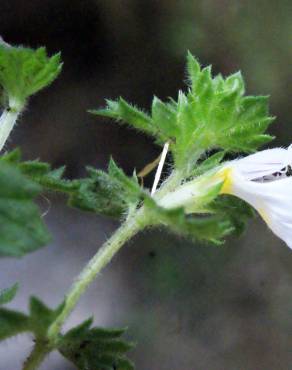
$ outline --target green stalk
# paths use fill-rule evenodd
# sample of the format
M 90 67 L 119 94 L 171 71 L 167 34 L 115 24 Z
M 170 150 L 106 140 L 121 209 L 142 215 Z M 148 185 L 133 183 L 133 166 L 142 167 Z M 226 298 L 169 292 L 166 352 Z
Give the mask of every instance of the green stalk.
M 80 297 L 95 278 L 106 265 L 110 262 L 113 257 L 126 242 L 134 236 L 137 232 L 146 226 L 143 208 L 135 213 L 132 217 L 123 223 L 120 227 L 102 247 L 98 251 L 94 257 L 90 260 L 71 287 L 65 298 L 64 308 L 49 328 L 48 333 L 48 339 L 51 346 L 55 347 L 58 341 L 60 331 L 64 322 L 78 303 Z
M 18 112 L 4 110 L 0 118 L 0 151 L 2 150 L 14 126 L 16 122 L 18 116 Z
M 1 152 L 17 120 L 18 116 L 23 108 L 23 104 L 20 103 L 16 100 L 12 98 L 10 99 L 9 100 L 9 109 L 5 109 L 2 113 L 1 117 L 0 118 L 0 152 Z
M 36 344 L 32 352 L 26 361 L 23 367 L 23 370 L 36 370 L 43 361 L 49 352 L 57 348 L 61 329 L 65 321 L 77 304 L 81 296 L 103 268 L 110 262 L 113 257 L 126 242 L 147 225 L 147 217 L 144 212 L 143 207 L 137 211 L 119 227 L 109 240 L 107 240 L 85 267 L 71 287 L 65 298 L 64 306 L 61 312 L 49 327 L 47 337 L 48 341 L 48 345 L 40 345 Z
M 36 343 L 30 355 L 29 356 L 26 360 L 23 366 L 23 370 L 34 370 L 38 368 L 44 360 L 50 351 L 47 347 L 47 346 L 42 343 Z
M 39 352 L 35 347 L 36 354 L 29 357 L 23 370 L 36 370 L 48 353 L 53 350 L 58 348 L 61 330 L 64 323 L 77 304 L 81 296 L 86 290 L 100 272 L 111 260 L 115 254 L 119 251 L 121 247 L 137 233 L 151 223 L 151 219 L 143 207 L 141 209 L 131 212 L 126 220 L 109 239 L 104 244 L 95 255 L 88 263 L 72 285 L 65 297 L 63 309 L 50 326 L 47 333 L 48 346 L 44 346 Z M 154 197 L 157 201 L 168 193 L 173 191 L 177 186 L 181 184 L 182 175 L 181 171 L 174 171 L 157 192 Z

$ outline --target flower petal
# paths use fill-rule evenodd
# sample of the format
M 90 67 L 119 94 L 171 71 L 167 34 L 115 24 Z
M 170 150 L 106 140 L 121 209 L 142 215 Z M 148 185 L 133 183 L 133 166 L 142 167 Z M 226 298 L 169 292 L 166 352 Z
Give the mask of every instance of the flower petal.
M 264 150 L 248 156 L 231 162 L 231 165 L 243 176 L 245 180 L 251 180 L 259 178 L 270 175 L 280 170 L 285 167 L 289 164 L 292 164 L 292 150 L 291 146 L 287 149 L 281 148 L 277 148 Z
M 232 177 L 232 194 L 237 196 L 244 200 L 255 208 L 259 213 L 273 232 L 280 238 L 292 249 L 292 178 L 288 177 L 277 181 L 273 181 L 265 183 L 261 183 L 247 180 L 234 168 L 231 175 Z

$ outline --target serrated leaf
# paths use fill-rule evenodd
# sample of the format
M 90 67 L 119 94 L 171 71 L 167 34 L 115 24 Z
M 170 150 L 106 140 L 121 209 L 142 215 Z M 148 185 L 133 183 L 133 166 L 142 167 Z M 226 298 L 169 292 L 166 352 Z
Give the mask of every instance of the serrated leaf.
M 141 189 L 139 185 L 138 180 L 135 174 L 130 178 L 123 172 L 121 168 L 120 169 L 111 157 L 108 168 L 108 173 L 112 180 L 116 182 L 120 185 L 123 190 L 126 201 L 130 203 L 134 203 L 138 201 L 141 195 L 142 190 Z
M 197 81 L 201 68 L 200 64 L 199 63 L 189 51 L 188 50 L 187 57 L 187 75 L 190 87 L 194 87 L 196 85 Z
M 219 197 L 211 204 L 210 209 L 217 213 L 216 214 L 220 215 L 229 221 L 234 229 L 234 233 L 238 236 L 242 234 L 245 229 L 247 223 L 249 219 L 255 217 L 255 212 L 252 207 L 242 200 L 236 197 L 228 195 L 224 195 Z
M 2 305 L 8 303 L 13 300 L 18 290 L 20 284 L 16 283 L 14 285 L 8 288 L 4 289 L 0 291 L 0 305 Z
M 0 84 L 6 92 L 10 100 L 18 101 L 21 105 L 29 96 L 34 94 L 48 85 L 57 77 L 61 70 L 62 65 L 60 61 L 60 54 L 56 54 L 51 57 L 48 57 L 45 48 L 39 48 L 35 50 L 23 47 L 12 47 L 1 44 L 0 47 Z
M 22 174 L 29 178 L 34 182 L 42 186 L 44 190 L 50 190 L 60 192 L 68 195 L 68 204 L 73 207 L 83 210 L 97 213 L 113 217 L 119 217 L 125 212 L 127 212 L 128 208 L 135 205 L 142 197 L 147 195 L 138 183 L 138 179 L 135 174 L 131 177 L 126 176 L 124 172 L 118 167 L 111 158 L 108 168 L 108 172 L 97 170 L 91 167 L 87 167 L 88 176 L 84 178 L 72 180 L 68 180 L 63 178 L 65 168 L 62 167 L 52 170 L 50 165 L 37 160 L 31 161 L 21 162 L 21 156 L 19 151 L 14 151 L 0 157 L 0 162 L 12 165 L 22 172 Z
M 15 148 L 15 149 L 9 152 L 7 152 L 0 157 L 0 161 L 3 162 L 14 165 L 19 163 L 21 159 L 21 151 L 19 148 Z
M 19 257 L 25 254 L 33 251 L 47 244 L 50 240 L 50 236 L 40 216 L 37 206 L 33 203 L 33 199 L 40 193 L 40 186 L 22 175 L 18 169 L 0 161 L 0 256 L 12 256 Z
M 47 331 L 50 325 L 58 315 L 62 309 L 63 305 L 62 303 L 57 309 L 53 310 L 47 306 L 38 298 L 34 296 L 30 298 L 29 312 L 30 314 L 29 319 L 30 325 L 30 329 L 34 334 L 37 340 L 41 340 L 46 338 Z
M 218 166 L 219 166 L 220 162 L 223 160 L 225 153 L 224 151 L 220 151 L 216 153 L 207 158 L 197 166 L 195 168 L 193 172 L 192 171 L 192 176 L 199 176 L 205 173 Z
M 56 310 L 51 309 L 45 305 L 42 301 L 35 297 L 31 297 L 30 302 L 29 315 L 26 315 L 21 312 L 17 311 L 0 308 L 0 340 L 25 332 L 30 332 L 34 334 L 36 342 L 41 342 L 46 340 L 46 336 L 48 328 L 50 325 L 59 314 L 63 307 L 63 304 L 59 305 Z
M 187 73 L 189 88 L 187 93 L 179 92 L 177 102 L 172 99 L 165 103 L 156 97 L 153 98 L 151 117 L 143 114 L 144 119 L 141 124 L 140 111 L 121 99 L 116 102 L 109 101 L 106 110 L 96 111 L 97 114 L 107 115 L 127 123 L 155 137 L 157 143 L 164 144 L 167 140 L 170 144 L 170 149 L 173 155 L 176 168 L 188 176 L 192 171 L 195 164 L 201 154 L 208 150 L 221 148 L 225 151 L 251 152 L 272 139 L 269 135 L 263 134 L 274 118 L 268 116 L 267 97 L 244 97 L 245 87 L 241 72 L 235 73 L 225 79 L 220 75 L 212 77 L 211 66 L 202 68 L 196 59 L 188 52 L 187 59 Z
M 65 167 L 62 167 L 52 170 L 50 165 L 46 163 L 40 162 L 37 160 L 34 161 L 20 162 L 18 167 L 21 171 L 24 174 L 30 178 L 35 182 L 39 184 L 45 189 L 64 193 L 69 195 L 73 192 L 78 189 L 79 185 L 78 181 L 72 180 L 68 180 L 63 178 Z
M 141 198 L 143 192 L 135 176 L 131 178 L 125 175 L 123 171 L 119 168 L 112 159 L 109 164 L 108 171 L 107 173 L 103 171 L 88 167 L 89 178 L 79 180 L 79 186 L 78 190 L 71 194 L 69 201 L 70 205 L 81 209 L 95 212 L 113 217 L 118 217 L 128 210 L 131 205 L 135 205 Z
M 106 215 L 112 217 L 119 217 L 123 213 L 124 207 L 124 203 L 119 194 L 120 188 L 116 183 L 111 181 L 107 173 L 90 168 L 87 169 L 89 177 L 80 180 L 79 183 L 78 190 L 72 193 L 69 199 L 69 205 L 76 208 L 86 211 L 94 212 Z
M 245 87 L 243 78 L 241 72 L 237 72 L 227 77 L 226 80 L 225 85 L 228 90 L 234 91 L 240 96 L 242 96 L 245 92 Z
M 2 308 L 0 308 L 0 341 L 5 339 L 30 330 L 30 327 L 29 320 L 28 316 L 20 312 L 6 309 Z
M 3 162 L 10 164 L 17 168 L 24 175 L 30 179 L 35 183 L 41 185 L 44 189 L 49 190 L 57 191 L 70 194 L 72 192 L 77 189 L 79 185 L 78 181 L 71 180 L 67 180 L 63 178 L 65 168 L 66 167 L 62 166 L 56 169 L 52 169 L 50 164 L 37 160 L 27 161 L 21 162 L 21 152 L 18 148 L 0 157 L 0 163 Z
M 172 137 L 176 137 L 179 130 L 177 126 L 176 110 L 174 108 L 172 104 L 166 104 L 156 97 L 154 97 L 152 104 L 152 119 L 154 124 L 157 128 L 158 131 L 160 131 L 161 141 L 169 141 Z
M 222 244 L 222 239 L 233 231 L 233 227 L 229 220 L 225 220 L 220 215 L 216 216 L 205 214 L 198 215 L 190 214 L 186 214 L 184 208 L 169 208 L 161 207 L 154 199 L 149 198 L 145 199 L 145 204 L 150 214 L 154 221 L 153 225 L 161 224 L 166 226 L 176 233 L 186 236 L 194 240 L 214 243 L 217 244 Z M 205 202 L 211 202 L 211 201 L 216 195 L 220 189 L 215 187 L 213 194 L 209 194 L 210 199 Z
M 78 326 L 68 331 L 60 340 L 58 348 L 61 354 L 76 365 L 81 370 L 113 369 L 120 370 L 130 370 L 134 369 L 133 364 L 125 357 L 125 353 L 133 348 L 133 344 L 127 342 L 121 339 L 121 335 L 125 332 L 125 329 L 107 329 L 91 327 L 92 323 L 92 319 L 89 319 Z
M 121 121 L 122 122 L 127 123 L 131 125 L 137 129 L 153 134 L 157 131 L 156 130 L 150 117 L 145 113 L 141 110 L 134 106 L 128 103 L 124 99 L 120 98 L 116 101 L 108 100 L 106 101 L 107 105 L 104 109 L 93 110 L 89 110 L 90 113 L 102 116 L 113 118 Z
M 186 215 L 183 208 L 171 209 L 150 206 L 155 217 L 163 224 L 175 232 L 188 237 L 196 241 L 206 242 L 207 241 L 216 244 L 222 244 L 222 239 L 233 231 L 233 227 L 229 220 L 225 220 L 221 217 L 205 215 Z

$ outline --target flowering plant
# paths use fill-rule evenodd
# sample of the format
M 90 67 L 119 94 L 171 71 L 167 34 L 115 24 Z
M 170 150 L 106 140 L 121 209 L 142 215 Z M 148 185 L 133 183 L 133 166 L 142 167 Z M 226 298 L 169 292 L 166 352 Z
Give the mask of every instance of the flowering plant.
M 5 339 L 23 332 L 33 332 L 35 347 L 22 366 L 24 370 L 37 369 L 47 355 L 55 349 L 82 370 L 111 369 L 133 369 L 133 364 L 125 355 L 132 345 L 121 338 L 124 330 L 92 327 L 92 320 L 87 320 L 67 332 L 62 331 L 63 324 L 78 302 L 83 292 L 117 252 L 131 237 L 143 229 L 161 225 L 193 239 L 218 245 L 231 233 L 241 234 L 248 219 L 255 214 L 254 209 L 262 216 L 272 231 L 292 247 L 292 218 L 289 208 L 292 198 L 290 191 L 292 150 L 279 148 L 265 150 L 251 154 L 273 138 L 264 133 L 274 118 L 268 115 L 267 96 L 245 96 L 244 80 L 239 72 L 224 79 L 220 74 L 212 78 L 211 67 L 202 68 L 196 59 L 188 52 L 187 59 L 188 88 L 186 92 L 179 91 L 177 100 L 171 99 L 165 102 L 154 96 L 150 115 L 120 98 L 115 101 L 108 100 L 105 108 L 89 111 L 96 115 L 110 117 L 121 123 L 125 123 L 153 137 L 163 149 L 160 157 L 129 177 L 111 159 L 107 172 L 90 167 L 86 178 L 70 180 L 64 178 L 64 167 L 52 169 L 50 165 L 37 160 L 22 162 L 19 148 L 5 153 L 5 144 L 21 112 L 26 105 L 29 97 L 48 85 L 59 75 L 62 65 L 59 54 L 48 57 L 44 48 L 34 50 L 22 47 L 15 47 L 2 43 L 0 47 L 0 79 L 2 112 L 0 123 L 0 255 L 20 257 L 47 244 L 51 237 L 34 202 L 37 195 L 44 191 L 56 191 L 68 195 L 68 206 L 121 219 L 121 225 L 85 267 L 57 308 L 51 309 L 35 297 L 31 297 L 29 314 L 0 308 L 0 340 Z M 0 304 L 4 305 L 13 299 L 19 288 L 17 284 L 0 292 Z M 143 178 L 157 167 L 155 178 L 151 191 L 143 186 Z M 225 161 L 233 153 L 249 154 L 248 156 Z

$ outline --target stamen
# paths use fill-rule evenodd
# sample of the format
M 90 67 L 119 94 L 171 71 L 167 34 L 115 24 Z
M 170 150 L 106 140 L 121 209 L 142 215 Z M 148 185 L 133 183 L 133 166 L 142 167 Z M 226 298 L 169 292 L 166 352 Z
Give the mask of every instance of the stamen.
M 163 167 L 165 161 L 169 146 L 169 142 L 166 142 L 164 145 L 160 160 L 155 176 L 154 182 L 153 185 L 151 192 L 151 194 L 152 196 L 155 192 L 160 179 Z
M 288 166 L 284 167 L 280 170 L 269 175 L 265 175 L 265 176 L 253 179 L 250 181 L 261 182 L 270 182 L 278 180 L 292 176 L 292 165 L 286 165 Z

